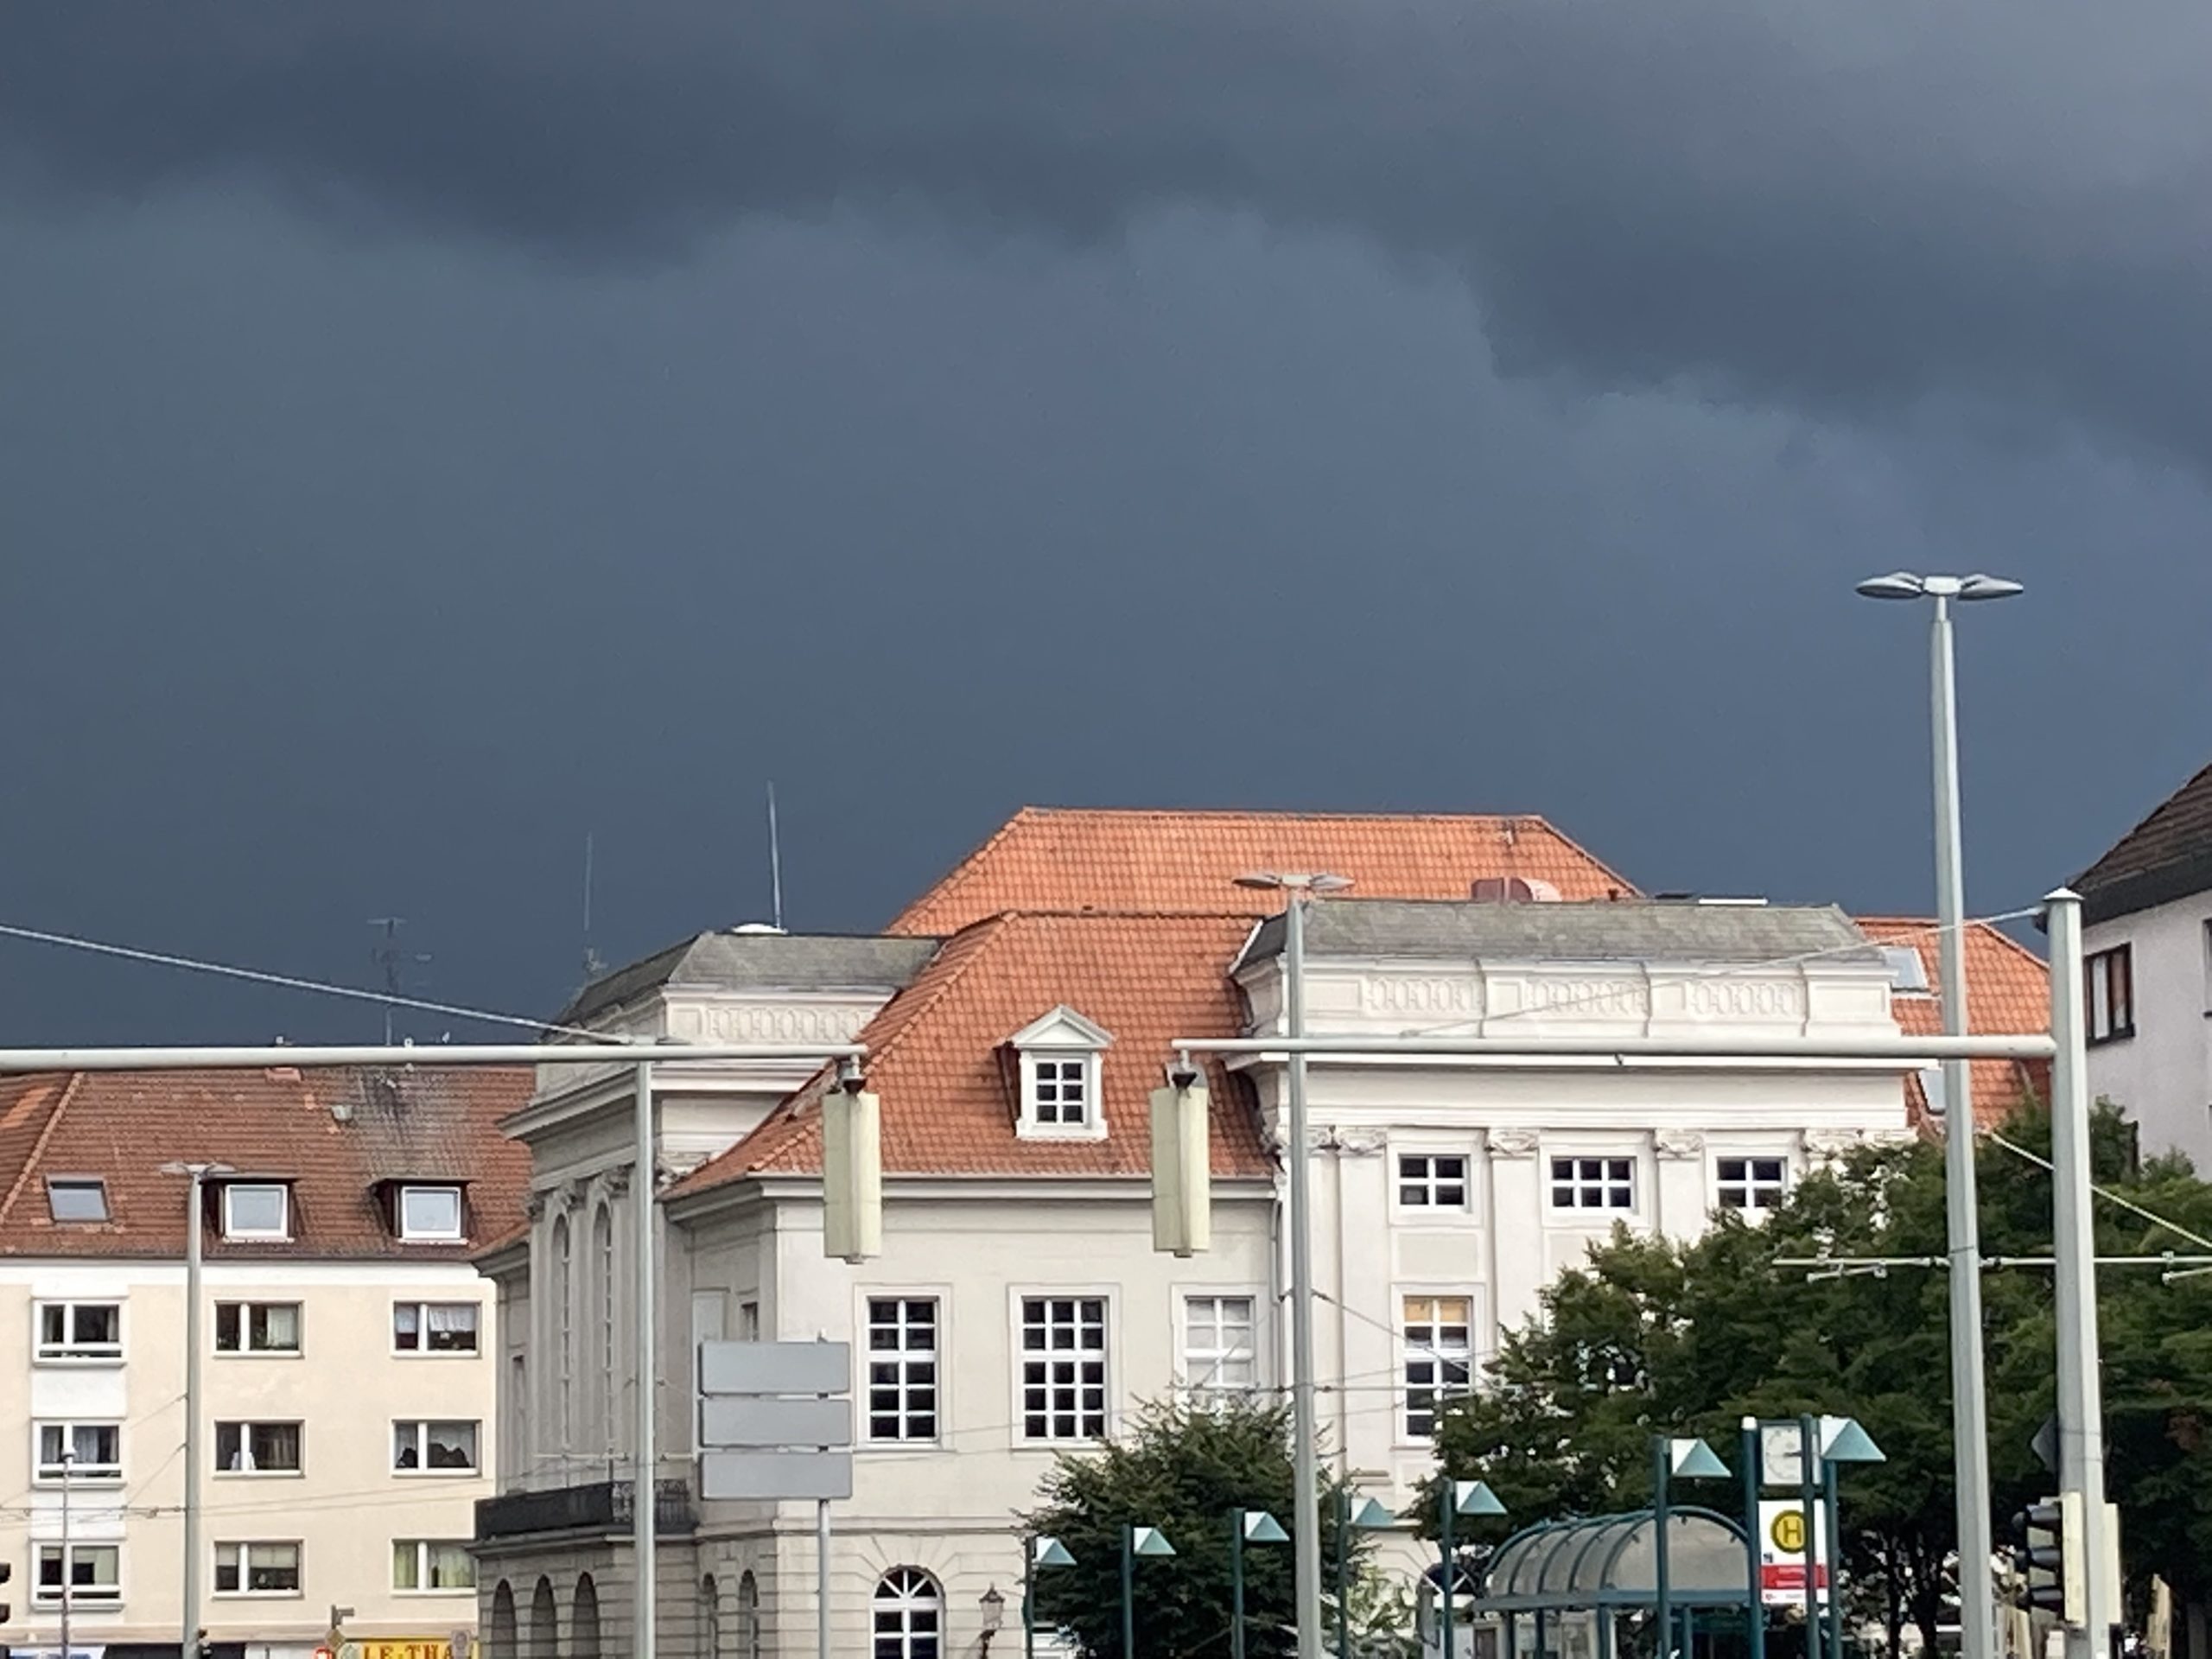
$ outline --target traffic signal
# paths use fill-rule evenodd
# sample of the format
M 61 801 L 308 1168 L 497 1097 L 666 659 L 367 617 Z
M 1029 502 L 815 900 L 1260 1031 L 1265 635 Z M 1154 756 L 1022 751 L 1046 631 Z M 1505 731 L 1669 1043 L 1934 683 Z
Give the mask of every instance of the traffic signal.
M 2026 1610 L 2044 1611 L 2078 1626 L 2086 1617 L 2087 1590 L 2082 1504 L 2079 1494 L 2069 1493 L 2034 1503 L 2014 1516 L 2012 1527 L 2018 1541 L 2012 1552 L 2019 1584 L 2015 1594 L 2016 1605 Z

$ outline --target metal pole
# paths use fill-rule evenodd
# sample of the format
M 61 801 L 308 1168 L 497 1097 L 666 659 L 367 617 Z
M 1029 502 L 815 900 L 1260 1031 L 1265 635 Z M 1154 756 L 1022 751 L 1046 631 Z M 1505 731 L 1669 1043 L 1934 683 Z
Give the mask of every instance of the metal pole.
M 1350 1488 L 1339 1488 L 1334 1510 L 1337 1526 L 1335 1543 L 1335 1585 L 1337 1601 L 1337 1653 L 1339 1659 L 1349 1659 L 1349 1536 L 1351 1528 Z
M 1762 1555 L 1760 1444 L 1758 1419 L 1747 1415 L 1740 1420 L 1739 1457 L 1744 1483 L 1744 1510 L 1748 1599 L 1746 1605 L 1748 1659 L 1765 1659 L 1765 1629 Z
M 1810 1415 L 1799 1416 L 1801 1456 L 1800 1460 L 1800 1492 L 1803 1524 L 1804 1592 L 1807 1623 L 1806 1653 L 1808 1659 L 1815 1659 L 1822 1649 L 1817 1541 L 1819 1509 L 1816 1465 L 1818 1458 L 1817 1426 Z
M 2084 1625 L 2065 1629 L 2067 1659 L 2103 1659 L 2120 1610 L 2110 1604 L 2106 1567 L 2108 1550 L 2094 1224 L 2081 899 L 2063 888 L 2048 899 L 2052 1032 L 2058 1043 L 2052 1082 L 2052 1146 L 2058 1404 L 2061 1490 L 2081 1494 L 2086 1597 Z
M 1656 1659 L 1669 1659 L 1674 1638 L 1669 1576 L 1669 1443 L 1667 1436 L 1655 1434 L 1651 1440 L 1653 1491 L 1655 1616 Z
M 829 1499 L 817 1500 L 817 1659 L 830 1659 L 831 1648 L 830 1546 L 830 1511 Z
M 1970 1066 L 1961 1059 L 1949 1058 L 1943 1063 L 1950 1348 L 1958 1541 L 1961 1659 L 1997 1659 L 1982 1319 L 1982 1293 Z M 1969 1029 L 1964 950 L 1964 899 L 1954 642 L 1948 597 L 1935 595 L 1931 634 L 1931 727 L 1934 778 L 1937 913 L 1943 1032 L 1962 1037 Z
M 187 1170 L 190 1179 L 186 1244 L 186 1294 L 185 1327 L 186 1363 L 184 1463 L 182 1599 L 181 1659 L 200 1659 L 200 1595 L 202 1347 L 201 1322 L 204 1193 L 207 1165 L 193 1165 Z
M 1287 1064 L 1287 1146 L 1293 1342 L 1294 1596 L 1297 1659 L 1322 1659 L 1320 1530 L 1318 1484 L 1310 1179 L 1305 1054 L 1293 1052 Z M 1286 919 L 1285 1027 L 1289 1037 L 1304 1037 L 1304 945 L 1306 891 L 1291 890 Z
M 1023 1593 L 1022 1611 L 1024 1643 L 1024 1659 L 1035 1659 L 1034 1577 L 1036 1543 L 1033 1537 L 1024 1537 Z
M 1447 1474 L 1442 1482 L 1440 1529 L 1440 1605 L 1441 1611 L 1443 1659 L 1454 1659 L 1456 1646 L 1454 1592 L 1456 1545 L 1455 1535 L 1456 1485 Z
M 220 1070 L 370 1065 L 625 1065 L 648 1053 L 658 1063 L 715 1062 L 732 1059 L 779 1058 L 818 1065 L 828 1059 L 865 1057 L 865 1046 L 852 1044 L 538 1043 L 500 1045 L 297 1046 L 138 1046 L 38 1049 L 0 1048 L 0 1075 L 52 1071 L 124 1071 L 179 1069 Z
M 1244 1607 L 1243 1544 L 1244 1511 L 1240 1509 L 1231 1511 L 1232 1540 L 1231 1544 L 1232 1621 L 1231 1630 L 1231 1659 L 1244 1659 L 1246 1648 Z
M 61 1593 L 60 1612 L 60 1659 L 70 1659 L 73 1566 L 71 1556 L 72 1541 L 71 1484 L 73 1481 L 73 1424 L 67 1426 L 73 1440 L 63 1446 L 62 1459 L 63 1479 L 60 1503 Z
M 1122 1625 L 1122 1641 L 1120 1659 L 1134 1659 L 1135 1649 L 1134 1586 L 1134 1527 L 1126 1525 L 1122 1529 L 1121 1561 L 1121 1585 Z
M 1827 1642 L 1828 1659 L 1842 1659 L 1843 1602 L 1840 1573 L 1840 1505 L 1837 1465 L 1832 1460 L 1822 1459 L 1822 1494 L 1825 1529 L 1825 1550 L 1829 1600 Z
M 639 1659 L 654 1659 L 657 1631 L 657 1487 L 656 1422 L 658 1364 L 656 1327 L 657 1271 L 656 1210 L 657 1150 L 652 1063 L 639 1062 L 634 1071 L 634 1138 L 632 1195 L 634 1206 L 635 1294 L 635 1401 L 632 1494 L 635 1593 L 632 1647 Z

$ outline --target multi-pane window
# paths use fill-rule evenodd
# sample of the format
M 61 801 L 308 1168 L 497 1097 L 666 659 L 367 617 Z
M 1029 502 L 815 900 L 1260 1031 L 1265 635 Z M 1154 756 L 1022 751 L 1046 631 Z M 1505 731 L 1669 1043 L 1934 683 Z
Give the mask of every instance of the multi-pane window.
M 1398 1202 L 1402 1207 L 1439 1210 L 1464 1210 L 1467 1202 L 1467 1158 L 1459 1154 L 1399 1154 L 1398 1159 Z
M 1070 1058 L 1039 1057 L 1032 1060 L 1032 1119 L 1039 1126 L 1081 1127 L 1089 1123 L 1090 1060 L 1086 1055 Z
M 296 1542 L 238 1542 L 216 1545 L 213 1591 L 221 1595 L 297 1596 L 301 1592 L 301 1546 Z
M 479 1350 L 480 1307 L 476 1302 L 431 1303 L 403 1302 L 393 1305 L 393 1347 L 402 1353 L 476 1353 Z
M 1716 1160 L 1716 1198 L 1719 1208 L 1738 1211 L 1762 1211 L 1774 1208 L 1781 1203 L 1786 1188 L 1786 1165 L 1779 1157 L 1722 1157 Z
M 1407 1296 L 1402 1303 L 1405 1393 L 1404 1427 L 1407 1439 L 1427 1439 L 1433 1436 L 1438 1412 L 1446 1398 L 1468 1389 L 1471 1367 L 1471 1302 L 1465 1296 Z
M 397 1471 L 458 1474 L 474 1472 L 478 1467 L 478 1424 L 472 1421 L 401 1421 L 394 1425 L 393 1468 Z
M 1625 1157 L 1556 1157 L 1551 1160 L 1551 1205 L 1557 1210 L 1633 1210 L 1635 1160 Z
M 2088 1042 L 2096 1044 L 2132 1037 L 2134 1033 L 2132 961 L 2132 946 L 2124 944 L 2086 957 Z
M 1103 1299 L 1030 1297 L 1020 1301 L 1022 1418 L 1024 1436 L 1031 1440 L 1074 1440 L 1103 1438 L 1108 1427 L 1106 1303 Z
M 873 1659 L 941 1659 L 943 1631 L 943 1595 L 938 1585 L 926 1573 L 916 1568 L 900 1567 L 886 1574 L 875 1589 L 872 1604 Z
M 121 1478 L 120 1425 L 115 1422 L 44 1421 L 36 1424 L 37 1460 L 35 1478 L 42 1483 L 68 1479 L 73 1481 L 111 1481 Z
M 433 1242 L 458 1242 L 464 1238 L 462 1192 L 458 1185 L 408 1185 L 400 1189 L 398 1209 L 402 1239 Z
M 226 1239 L 282 1241 L 289 1238 L 289 1190 L 283 1184 L 238 1182 L 226 1185 L 223 1190 L 223 1233 Z
M 1249 1393 L 1256 1384 L 1256 1355 L 1253 1299 L 1249 1296 L 1192 1295 L 1185 1300 L 1185 1376 L 1193 1394 L 1226 1395 Z
M 113 1544 L 69 1543 L 37 1545 L 35 1599 L 40 1605 L 55 1605 L 63 1601 L 65 1581 L 69 1602 L 74 1606 L 111 1606 L 120 1604 L 119 1546 Z
M 466 1542 L 398 1539 L 392 1545 L 392 1586 L 395 1591 L 423 1593 L 473 1591 L 476 1583 L 475 1566 Z
M 938 1437 L 938 1302 L 930 1298 L 881 1298 L 869 1300 L 868 1308 L 868 1438 L 879 1441 L 933 1440 Z
M 218 1352 L 296 1354 L 301 1351 L 301 1305 L 297 1303 L 218 1302 L 215 1308 L 215 1346 Z
M 48 1193 L 50 1219 L 58 1224 L 99 1224 L 111 1219 L 104 1179 L 97 1177 L 56 1177 L 48 1179 Z
M 47 1301 L 37 1305 L 37 1357 L 38 1360 L 111 1361 L 121 1359 L 121 1304 L 113 1301 L 96 1302 Z
M 226 1421 L 215 1424 L 215 1467 L 219 1473 L 300 1473 L 302 1469 L 303 1427 L 300 1422 L 256 1422 Z

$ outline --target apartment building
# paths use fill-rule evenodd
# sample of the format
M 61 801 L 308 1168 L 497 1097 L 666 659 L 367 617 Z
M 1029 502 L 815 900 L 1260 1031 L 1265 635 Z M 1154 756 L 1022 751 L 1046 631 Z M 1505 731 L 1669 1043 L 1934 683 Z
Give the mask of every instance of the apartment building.
M 874 939 L 710 933 L 601 982 L 563 1019 L 635 1034 L 864 1042 L 882 1115 L 884 1252 L 860 1266 L 823 1257 L 819 1101 L 829 1077 L 668 1061 L 658 1065 L 658 1141 L 651 1182 L 632 1179 L 628 1077 L 550 1072 L 511 1128 L 531 1149 L 531 1220 L 479 1260 L 497 1287 L 504 1344 L 500 1493 L 480 1506 L 476 1548 L 486 1659 L 625 1651 L 630 1619 L 628 1392 L 642 1368 L 659 1389 L 660 1651 L 748 1659 L 813 1652 L 816 1611 L 812 1506 L 703 1501 L 696 1478 L 692 1349 L 709 1337 L 848 1340 L 855 1354 L 855 1491 L 836 1508 L 830 1609 L 837 1651 L 936 1659 L 1017 1639 L 1021 1563 L 1014 1523 L 1056 1454 L 1113 1433 L 1141 1402 L 1188 1390 L 1279 1389 L 1287 1375 L 1281 1065 L 1208 1065 L 1214 1187 L 1211 1249 L 1183 1261 L 1152 1250 L 1147 1104 L 1177 1037 L 1279 1030 L 1283 966 L 1278 897 L 1233 885 L 1252 869 L 1327 869 L 1352 878 L 1354 896 L 1316 903 L 1305 969 L 1309 1028 L 1333 1033 L 1883 1033 L 1932 1021 L 1933 930 L 1896 918 L 1865 929 L 1834 910 L 1650 900 L 1539 819 L 1025 810 Z M 1692 1235 L 1721 1209 L 1754 1212 L 1850 1146 L 1912 1133 L 1929 1084 L 1874 1065 L 1476 1065 L 1374 1054 L 1316 1061 L 1309 1088 L 1317 1230 L 1318 1344 L 1330 1454 L 1371 1494 L 1396 1507 L 1428 1468 L 1433 1416 L 1559 1272 L 1613 1226 Z M 615 1308 L 628 1278 L 626 1207 L 657 1192 L 664 1223 L 663 1350 L 640 1369 Z M 2003 975 L 2007 1019 L 2044 982 L 2033 957 L 1976 936 L 1974 957 Z M 2033 1081 L 2010 1072 L 1985 1079 L 1977 1115 L 1995 1116 Z
M 56 1652 L 66 1609 L 72 1649 L 120 1659 L 178 1654 L 182 1628 L 187 1229 L 200 1229 L 205 1255 L 200 1421 L 201 1627 L 219 1659 L 303 1659 L 329 1636 L 334 1607 L 361 1659 L 450 1659 L 474 1627 L 472 1517 L 495 1458 L 497 1322 L 470 1254 L 521 1219 L 528 1159 L 497 1127 L 529 1099 L 530 1073 L 423 1068 L 41 1075 L 0 1083 L 0 1329 L 17 1333 L 0 1358 L 0 1557 L 13 1564 L 0 1649 Z M 208 1164 L 201 1212 L 191 1215 L 190 1164 Z

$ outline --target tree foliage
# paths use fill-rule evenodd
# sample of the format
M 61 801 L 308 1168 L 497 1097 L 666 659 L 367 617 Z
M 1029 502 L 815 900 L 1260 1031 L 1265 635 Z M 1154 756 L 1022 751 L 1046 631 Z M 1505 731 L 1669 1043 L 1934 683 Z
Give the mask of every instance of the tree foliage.
M 1909 1622 L 1933 1645 L 1955 1541 L 1945 1273 L 1918 1267 L 1816 1278 L 1777 1260 L 1821 1255 L 1942 1258 L 1946 1251 L 1942 1149 L 1914 1144 L 1862 1149 L 1835 1171 L 1809 1177 L 1754 1224 L 1729 1215 L 1689 1245 L 1619 1232 L 1547 1293 L 1542 1317 L 1507 1338 L 1485 1388 L 1451 1408 L 1439 1428 L 1440 1452 L 1450 1475 L 1487 1478 L 1521 1523 L 1649 1503 L 1649 1436 L 1656 1432 L 1702 1433 L 1733 1465 L 1740 1418 L 1829 1412 L 1857 1417 L 1889 1459 L 1846 1474 L 1843 1504 L 1848 1566 L 1875 1594 L 1892 1642 Z M 2204 1599 L 2212 1565 L 2212 1277 L 2164 1283 L 2156 1269 L 2107 1268 L 2100 1281 L 2110 1475 L 2132 1575 L 2159 1572 L 2185 1597 Z M 1999 1522 L 2053 1484 L 2029 1448 L 2055 1400 L 2053 1287 L 2048 1269 L 2024 1268 L 1986 1274 L 1983 1300 Z M 2052 1241 L 2050 1177 L 2029 1160 L 1990 1140 L 1978 1154 L 1984 1249 L 1993 1256 L 2049 1256 Z M 2152 1211 L 2212 1235 L 2212 1190 L 2177 1161 L 2133 1168 L 2126 1121 L 2101 1108 L 2093 1133 L 2098 1179 Z M 2139 1254 L 2193 1247 L 2111 1203 L 2099 1204 L 2100 1253 Z M 2048 1153 L 2049 1116 L 2031 1108 L 2005 1127 L 2002 1138 L 2031 1152 Z M 1706 1500 L 1733 1512 L 1733 1484 Z

